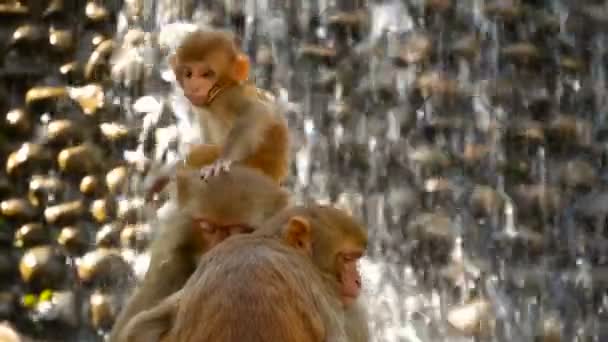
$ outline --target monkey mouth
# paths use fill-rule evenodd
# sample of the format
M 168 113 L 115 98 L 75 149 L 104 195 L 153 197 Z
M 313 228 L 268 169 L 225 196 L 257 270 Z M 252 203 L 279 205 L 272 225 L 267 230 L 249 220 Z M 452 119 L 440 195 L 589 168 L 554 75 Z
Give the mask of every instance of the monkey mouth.
M 206 104 L 207 96 L 205 95 L 189 94 L 185 94 L 189 101 L 194 105 L 198 106 Z

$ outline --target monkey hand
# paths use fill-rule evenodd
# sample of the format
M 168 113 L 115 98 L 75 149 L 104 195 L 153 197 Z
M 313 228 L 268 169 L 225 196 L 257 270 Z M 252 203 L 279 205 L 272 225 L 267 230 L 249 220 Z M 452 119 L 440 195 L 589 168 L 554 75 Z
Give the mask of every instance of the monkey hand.
M 212 164 L 201 169 L 201 178 L 205 181 L 211 177 L 216 176 L 223 172 L 229 172 L 233 161 L 228 159 L 219 159 Z

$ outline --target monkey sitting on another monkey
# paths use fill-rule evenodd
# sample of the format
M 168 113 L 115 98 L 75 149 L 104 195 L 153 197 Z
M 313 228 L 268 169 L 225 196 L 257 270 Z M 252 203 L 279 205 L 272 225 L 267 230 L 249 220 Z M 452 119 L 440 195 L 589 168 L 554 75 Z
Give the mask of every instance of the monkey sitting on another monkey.
M 139 312 L 152 307 L 182 287 L 196 268 L 200 257 L 222 241 L 232 235 L 252 232 L 266 220 L 287 206 L 289 202 L 289 194 L 271 179 L 259 171 L 243 166 L 235 166 L 230 173 L 215 177 L 207 182 L 200 182 L 198 170 L 181 169 L 178 173 L 178 207 L 172 215 L 160 228 L 159 236 L 153 240 L 150 250 L 150 265 L 143 281 L 122 310 L 112 330 L 110 341 L 119 341 L 118 337 L 128 320 Z
M 124 330 L 123 341 L 166 341 L 265 342 L 269 341 L 302 342 L 369 341 L 366 311 L 357 301 L 362 286 L 356 263 L 365 251 L 367 244 L 367 232 L 361 225 L 343 211 L 330 207 L 312 206 L 285 209 L 251 234 L 238 235 L 224 241 L 204 256 L 195 272 L 183 288 L 153 308 L 136 315 Z
M 247 81 L 250 66 L 248 57 L 239 50 L 231 33 L 218 30 L 200 30 L 187 34 L 174 55 L 170 57 L 170 63 L 184 94 L 200 117 L 201 128 L 209 144 L 194 145 L 185 158 L 186 167 L 201 168 L 201 176 L 204 180 L 223 172 L 229 172 L 232 164 L 242 164 L 260 170 L 280 184 L 287 177 L 289 165 L 289 132 L 285 118 L 278 113 L 278 106 L 251 83 Z M 148 192 L 148 198 L 163 188 L 171 178 L 166 176 L 158 179 Z

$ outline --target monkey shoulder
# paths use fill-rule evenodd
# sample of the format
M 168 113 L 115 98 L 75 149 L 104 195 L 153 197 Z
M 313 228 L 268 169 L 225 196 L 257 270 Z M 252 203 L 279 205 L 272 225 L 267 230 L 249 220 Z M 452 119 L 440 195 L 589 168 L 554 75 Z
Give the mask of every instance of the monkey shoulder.
M 241 84 L 225 90 L 219 99 L 218 104 L 224 110 L 228 111 L 237 116 L 244 114 L 254 115 L 260 117 L 271 117 L 275 111 L 275 107 L 274 102 L 270 101 L 270 97 L 265 95 L 261 95 L 262 90 L 259 89 L 252 84 Z

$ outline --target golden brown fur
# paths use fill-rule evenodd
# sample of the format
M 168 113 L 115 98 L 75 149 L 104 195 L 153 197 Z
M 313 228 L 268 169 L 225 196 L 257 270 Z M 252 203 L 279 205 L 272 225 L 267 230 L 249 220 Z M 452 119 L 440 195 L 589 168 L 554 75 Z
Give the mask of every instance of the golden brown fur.
M 185 38 L 182 44 L 177 50 L 173 60 L 176 77 L 187 94 L 190 85 L 184 81 L 184 67 L 190 63 L 201 62 L 205 63 L 207 69 L 213 69 L 219 78 L 212 84 L 204 104 L 194 104 L 199 110 L 203 127 L 210 145 L 193 147 L 186 159 L 189 166 L 202 167 L 214 162 L 218 159 L 229 160 L 259 169 L 280 183 L 287 177 L 289 159 L 288 150 L 289 136 L 285 119 L 277 113 L 276 104 L 261 96 L 257 88 L 243 79 L 246 79 L 249 65 L 247 57 L 242 55 L 234 43 L 232 35 L 221 31 L 210 30 L 193 32 Z M 201 88 L 206 88 L 210 81 L 202 80 Z
M 252 234 L 235 236 L 223 242 L 203 257 L 200 265 L 181 291 L 177 292 L 157 306 L 136 316 L 126 329 L 125 341 L 159 341 L 164 334 L 162 341 L 244 341 L 240 337 L 247 336 L 246 341 L 345 341 L 358 342 L 367 341 L 369 337 L 364 308 L 356 303 L 345 308 L 340 301 L 336 255 L 345 248 L 364 250 L 367 243 L 367 234 L 364 227 L 340 210 L 330 207 L 313 206 L 286 209 L 272 218 Z
M 204 261 L 200 270 L 184 290 L 183 298 L 189 299 L 179 306 L 174 326 L 166 340 L 187 342 L 202 341 L 233 342 L 241 341 L 256 342 L 276 341 L 295 342 L 318 342 L 327 341 L 327 334 L 331 331 L 344 339 L 343 318 L 336 296 L 332 294 L 333 289 L 328 288 L 308 258 L 290 247 L 274 239 L 249 236 L 245 239 L 235 237 L 216 249 L 216 252 Z M 223 260 L 220 267 L 215 266 L 217 260 Z M 333 322 L 330 327 L 327 322 Z
M 201 182 L 196 171 L 183 169 L 178 175 L 179 182 L 183 187 L 180 192 L 180 208 L 160 228 L 160 234 L 153 242 L 150 248 L 150 266 L 143 281 L 120 314 L 113 329 L 112 335 L 114 341 L 129 319 L 139 312 L 153 307 L 163 299 L 181 288 L 196 268 L 200 257 L 215 245 L 209 241 L 193 227 L 193 218 L 203 218 L 221 225 L 236 224 L 245 224 L 254 228 L 259 226 L 267 219 L 288 205 L 290 196 L 272 180 L 257 170 L 245 167 L 235 166 L 231 173 L 215 177 L 207 182 Z M 220 241 L 225 238 L 222 234 Z

